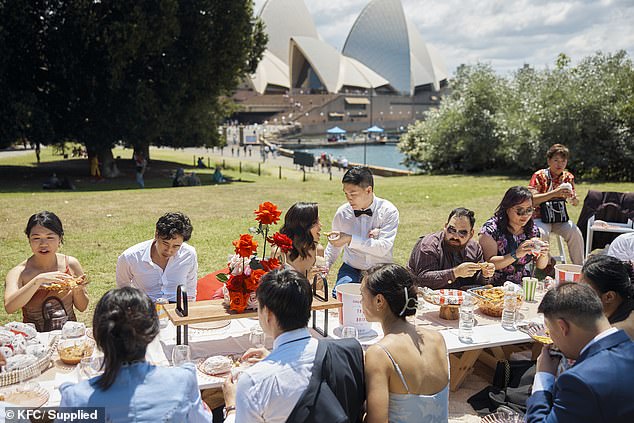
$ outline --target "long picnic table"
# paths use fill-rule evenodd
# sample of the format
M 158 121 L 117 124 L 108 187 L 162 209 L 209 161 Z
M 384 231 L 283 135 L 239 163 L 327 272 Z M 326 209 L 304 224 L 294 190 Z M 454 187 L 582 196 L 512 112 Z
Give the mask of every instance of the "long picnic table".
M 212 307 L 220 313 L 219 301 L 190 303 L 190 319 L 177 318 L 172 313 L 175 323 L 168 319 L 158 336 L 148 345 L 146 360 L 160 366 L 171 366 L 171 352 L 176 344 L 176 328 L 187 323 L 189 327 L 188 342 L 192 351 L 192 360 L 198 364 L 208 357 L 214 355 L 231 355 L 238 357 L 251 347 L 249 336 L 251 329 L 258 324 L 256 311 L 243 314 L 227 313 L 223 307 L 224 315 L 202 317 Z M 520 330 L 509 331 L 502 328 L 499 319 L 488 317 L 476 310 L 475 315 L 476 322 L 473 331 L 473 343 L 464 343 L 458 337 L 458 320 L 443 320 L 438 317 L 439 306 L 427 304 L 427 309 L 416 316 L 415 323 L 433 330 L 439 330 L 445 341 L 450 357 L 450 390 L 457 391 L 478 360 L 487 365 L 494 367 L 497 360 L 507 358 L 516 345 L 532 342 L 531 338 Z M 57 388 L 64 382 L 77 382 L 79 375 L 77 367 L 65 365 L 54 354 L 52 366 L 35 379 L 50 395 L 46 406 L 58 406 L 61 398 Z M 338 320 L 341 303 L 334 300 L 315 305 L 316 311 L 323 310 L 329 327 L 333 328 L 327 335 L 337 339 L 341 334 L 341 327 Z M 197 369 L 197 376 L 200 389 L 219 388 L 224 381 L 224 377 L 210 376 Z M 383 335 L 379 324 L 373 322 L 371 331 L 361 334 L 359 341 L 365 347 L 379 341 Z M 521 312 L 523 320 L 542 322 L 536 313 L 537 303 L 524 303 L 529 307 Z M 45 344 L 51 336 L 59 335 L 59 331 L 39 334 Z M 273 340 L 267 337 L 265 346 L 271 349 Z M 314 329 L 311 333 L 318 338 L 325 335 Z M 315 325 L 314 317 L 322 320 L 322 315 L 313 317 L 309 325 Z M 169 304 L 166 308 L 169 317 L 173 307 Z

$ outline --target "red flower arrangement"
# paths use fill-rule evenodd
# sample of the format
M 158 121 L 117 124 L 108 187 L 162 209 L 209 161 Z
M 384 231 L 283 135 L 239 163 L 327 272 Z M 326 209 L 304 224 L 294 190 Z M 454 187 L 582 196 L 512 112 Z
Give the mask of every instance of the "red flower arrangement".
M 225 301 L 231 310 L 241 313 L 248 309 L 257 309 L 257 303 L 255 293 L 259 285 L 260 278 L 266 273 L 281 266 L 280 260 L 276 258 L 275 254 L 267 259 L 257 257 L 258 242 L 254 240 L 252 234 L 241 234 L 239 238 L 231 243 L 235 248 L 235 254 L 229 257 L 228 267 L 230 274 L 220 274 L 216 277 L 225 284 Z M 259 223 L 258 227 L 248 230 L 255 234 L 260 234 L 265 238 L 262 257 L 265 256 L 267 242 L 276 247 L 276 251 L 289 252 L 292 248 L 292 240 L 285 235 L 276 232 L 272 237 L 268 237 L 269 226 L 278 222 L 282 213 L 274 203 L 266 202 L 259 205 L 259 209 L 254 211 L 256 219 Z

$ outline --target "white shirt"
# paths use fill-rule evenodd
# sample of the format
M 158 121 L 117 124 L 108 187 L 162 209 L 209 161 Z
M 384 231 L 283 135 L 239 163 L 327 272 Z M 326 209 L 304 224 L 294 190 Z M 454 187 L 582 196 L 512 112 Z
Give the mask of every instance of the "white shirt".
M 317 351 L 318 341 L 311 336 L 307 328 L 302 328 L 282 333 L 274 341 L 272 352 L 263 360 L 243 372 L 238 379 L 236 395 L 236 413 L 232 413 L 225 419 L 225 423 L 242 422 L 285 422 L 302 395 L 307 388 L 312 374 L 313 365 Z
M 621 234 L 611 243 L 608 250 L 607 255 L 617 258 L 623 261 L 634 261 L 634 231 L 629 233 Z
M 532 393 L 540 391 L 545 391 L 552 392 L 555 382 L 555 377 L 552 373 L 546 372 L 537 372 L 535 376 L 533 385 L 532 389 Z M 612 327 L 600 333 L 594 337 L 591 341 L 586 344 L 579 354 L 580 357 L 586 349 L 594 343 L 612 334 L 617 332 L 619 329 Z
M 351 235 L 352 239 L 348 245 L 343 247 L 335 247 L 329 243 L 325 250 L 326 267 L 331 268 L 338 257 L 342 248 L 344 249 L 343 262 L 356 269 L 366 270 L 376 265 L 393 262 L 393 248 L 399 222 L 399 213 L 396 207 L 390 202 L 375 196 L 369 208 L 373 212 L 372 216 L 362 215 L 356 218 L 352 207 L 347 203 L 339 207 L 333 219 L 332 230 L 341 232 Z M 369 231 L 378 229 L 378 238 L 369 238 Z
M 174 256 L 169 258 L 164 270 L 151 260 L 151 250 L 154 240 L 152 239 L 133 246 L 124 251 L 118 258 L 116 270 L 116 282 L 118 287 L 133 286 L 143 291 L 154 301 L 159 298 L 164 298 L 170 301 L 176 301 L 176 287 L 181 284 L 186 286 L 188 298 L 192 302 L 196 299 L 197 276 L 198 269 L 196 249 L 184 242 Z

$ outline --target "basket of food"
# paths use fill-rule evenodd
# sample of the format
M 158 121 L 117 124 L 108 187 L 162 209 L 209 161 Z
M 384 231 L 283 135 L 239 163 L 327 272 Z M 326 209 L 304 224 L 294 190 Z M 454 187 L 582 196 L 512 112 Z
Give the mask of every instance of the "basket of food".
M 494 317 L 501 317 L 504 306 L 504 287 L 493 287 L 492 285 L 488 285 L 469 289 L 468 291 L 472 294 L 476 301 L 479 309 L 483 314 Z M 517 301 L 516 304 L 516 309 L 519 309 L 523 301 L 523 297 L 521 291 L 517 291 L 516 296 Z
M 54 335 L 50 340 L 48 346 L 41 343 L 36 338 L 32 338 L 23 343 L 10 338 L 7 334 L 5 330 L 0 330 L 0 336 L 3 340 L 2 342 L 8 341 L 10 346 L 4 346 L 0 347 L 5 355 L 6 361 L 3 372 L 0 372 L 0 386 L 5 386 L 17 383 L 37 376 L 50 367 L 52 359 L 56 346 L 58 337 Z M 15 334 L 16 337 L 22 337 L 22 335 Z

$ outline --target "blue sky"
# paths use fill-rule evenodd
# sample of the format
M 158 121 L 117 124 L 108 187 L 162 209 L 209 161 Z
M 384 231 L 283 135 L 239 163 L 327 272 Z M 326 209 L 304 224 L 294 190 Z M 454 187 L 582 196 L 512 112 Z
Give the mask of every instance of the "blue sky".
M 634 52 L 634 0 L 477 0 L 402 0 L 405 13 L 413 22 L 425 40 L 440 50 L 452 75 L 460 63 L 471 64 L 478 62 L 490 63 L 497 71 L 504 73 L 518 69 L 525 63 L 540 68 L 553 65 L 559 52 L 566 53 L 574 62 L 599 50 L 613 52 L 624 48 L 631 57 Z M 316 24 L 318 32 L 323 39 L 340 50 L 351 27 L 360 12 L 371 0 L 304 0 Z M 266 0 L 255 0 L 256 12 L 260 10 Z

